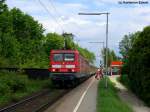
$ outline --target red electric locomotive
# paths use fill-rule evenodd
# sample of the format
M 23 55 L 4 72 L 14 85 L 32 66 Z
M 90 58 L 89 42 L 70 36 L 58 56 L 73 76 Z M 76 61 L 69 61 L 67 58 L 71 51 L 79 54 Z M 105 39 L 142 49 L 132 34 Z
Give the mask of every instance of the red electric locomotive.
M 49 67 L 50 75 L 51 79 L 54 84 L 60 84 L 60 85 L 65 82 L 66 83 L 76 84 L 80 81 L 85 79 L 91 75 L 94 71 L 90 69 L 93 69 L 93 65 L 92 67 L 87 60 L 81 56 L 77 50 L 52 50 L 50 53 L 50 69 Z

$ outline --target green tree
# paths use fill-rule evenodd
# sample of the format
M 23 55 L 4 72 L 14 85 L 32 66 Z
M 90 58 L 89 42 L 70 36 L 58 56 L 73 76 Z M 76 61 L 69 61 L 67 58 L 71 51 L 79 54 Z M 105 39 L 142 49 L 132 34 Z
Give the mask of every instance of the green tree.
M 107 66 L 110 66 L 111 62 L 114 61 L 119 60 L 114 51 L 115 50 L 112 50 L 108 48 L 107 51 L 107 59 L 108 63 L 107 61 Z M 104 65 L 106 65 L 106 48 L 105 48 L 101 50 L 102 57 L 103 59 Z
M 132 36 L 133 41 L 131 41 L 131 45 L 132 44 L 128 52 L 127 51 L 128 56 L 126 60 L 125 67 L 122 68 L 126 68 L 128 70 L 127 74 L 128 72 L 129 83 L 132 90 L 149 105 L 150 105 L 150 94 L 149 96 L 150 90 L 150 71 L 150 63 L 149 65 L 150 59 L 150 26 L 146 26 L 143 31 L 137 34 L 138 33 L 133 34 L 133 38 Z
M 128 74 L 129 72 L 129 63 L 128 65 L 129 61 L 129 58 L 128 60 L 130 51 L 131 50 L 135 42 L 135 41 L 138 37 L 140 33 L 141 32 L 136 32 L 134 33 L 130 33 L 132 34 L 125 35 L 119 44 L 119 47 L 120 53 L 122 56 L 122 60 L 124 63 L 122 73 Z
M 8 11 L 8 8 L 6 4 L 5 3 L 6 0 L 0 0 L 0 14 L 2 14 L 4 12 Z
M 74 36 L 72 33 L 63 33 L 62 35 L 64 38 L 64 49 L 75 49 L 75 44 L 73 40 Z
M 48 56 L 51 50 L 63 49 L 64 44 L 64 40 L 62 36 L 55 33 L 48 33 L 45 38 L 45 45 L 44 43 L 45 47 L 45 49 Z
M 2 12 L 1 10 L 0 19 L 0 55 L 1 59 L 3 59 L 1 64 L 7 65 L 11 66 L 15 66 L 15 63 L 17 63 L 17 59 L 19 56 L 18 57 L 19 49 L 19 44 L 15 38 L 15 36 L 13 34 L 12 21 L 12 17 L 7 9 L 7 5 L 3 3 L 5 2 L 4 1 L 0 1 L 0 6 L 3 10 Z M 5 61 L 8 63 L 3 62 Z M 1 66 L 3 65 L 0 65 L 0 67 Z M 8 60 L 10 61 L 7 61 Z
M 40 24 L 36 21 L 30 16 L 26 14 L 23 13 L 23 12 L 16 8 L 12 8 L 14 9 L 10 10 L 10 13 L 12 17 L 12 22 L 13 34 L 16 38 L 17 40 L 20 44 L 20 56 L 19 61 L 21 66 L 25 66 L 26 64 L 27 63 L 31 61 L 33 64 L 32 60 L 37 56 L 38 58 L 38 54 L 40 51 L 41 45 L 41 41 L 44 36 L 43 35 L 44 30 L 41 24 Z
M 135 32 L 137 33 L 128 34 L 130 35 L 125 35 L 119 44 L 120 53 L 123 57 L 127 57 L 130 49 L 131 49 L 134 43 L 135 39 L 139 36 L 140 32 Z
M 62 35 L 64 38 L 64 42 L 66 46 L 65 45 L 66 49 L 77 49 L 83 57 L 85 57 L 89 62 L 93 63 L 95 59 L 95 57 L 94 53 L 93 53 L 89 51 L 85 48 L 80 47 L 79 45 L 75 44 L 73 40 L 74 36 L 72 33 L 63 33 Z

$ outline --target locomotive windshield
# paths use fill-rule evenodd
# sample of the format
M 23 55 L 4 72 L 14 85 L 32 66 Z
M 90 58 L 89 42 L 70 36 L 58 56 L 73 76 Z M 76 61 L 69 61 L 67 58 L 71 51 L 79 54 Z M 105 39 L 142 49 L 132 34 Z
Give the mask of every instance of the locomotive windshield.
M 54 54 L 53 59 L 53 60 L 57 62 L 58 61 L 74 61 L 75 55 L 72 53 L 60 53 L 58 54 Z
M 74 61 L 74 54 L 64 54 L 64 61 Z
M 63 54 L 54 54 L 53 60 L 56 61 L 63 61 Z

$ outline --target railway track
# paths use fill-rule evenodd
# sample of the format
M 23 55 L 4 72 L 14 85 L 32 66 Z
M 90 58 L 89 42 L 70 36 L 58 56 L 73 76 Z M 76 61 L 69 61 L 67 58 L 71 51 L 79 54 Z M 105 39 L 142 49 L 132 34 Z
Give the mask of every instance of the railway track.
M 51 91 L 50 90 L 46 90 L 39 93 L 23 100 L 9 106 L 5 107 L 1 109 L 0 108 L 0 112 L 42 112 L 46 109 L 61 97 L 70 91 L 69 89 L 67 90 L 60 89 L 56 89 Z

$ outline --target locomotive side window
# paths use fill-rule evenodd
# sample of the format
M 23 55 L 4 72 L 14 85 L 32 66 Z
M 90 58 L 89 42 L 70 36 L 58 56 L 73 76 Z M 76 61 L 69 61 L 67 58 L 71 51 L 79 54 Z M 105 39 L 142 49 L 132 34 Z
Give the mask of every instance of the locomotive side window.
M 74 61 L 75 57 L 76 56 L 72 53 L 68 54 L 70 53 L 66 54 L 64 54 L 64 61 Z
M 63 54 L 54 54 L 53 58 L 55 62 L 56 61 L 63 61 Z

